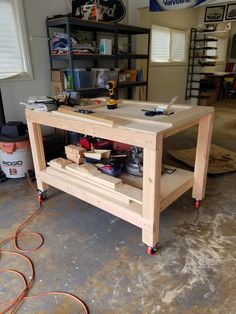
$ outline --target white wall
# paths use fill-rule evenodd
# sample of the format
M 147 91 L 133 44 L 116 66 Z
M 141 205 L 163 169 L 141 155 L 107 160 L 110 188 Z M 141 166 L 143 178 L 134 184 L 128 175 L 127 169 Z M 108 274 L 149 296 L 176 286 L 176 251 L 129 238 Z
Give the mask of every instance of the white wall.
M 139 14 L 138 9 L 140 8 L 149 7 L 149 0 L 129 0 L 128 3 L 128 8 L 129 24 L 132 25 L 139 25 Z
M 148 100 L 152 101 L 165 102 L 169 102 L 173 96 L 178 96 L 178 103 L 185 103 L 185 91 L 187 75 L 187 62 L 180 65 L 173 65 L 165 64 L 163 65 L 151 63 L 149 70 L 149 77 Z M 154 12 L 149 12 L 148 8 L 144 9 L 140 9 L 140 26 L 150 28 L 152 24 L 183 30 L 189 31 L 192 27 L 196 27 L 199 22 L 199 18 L 200 8 L 180 10 L 176 11 Z M 145 42 L 142 42 L 137 45 L 145 46 Z M 188 51 L 186 51 L 186 52 L 188 56 Z

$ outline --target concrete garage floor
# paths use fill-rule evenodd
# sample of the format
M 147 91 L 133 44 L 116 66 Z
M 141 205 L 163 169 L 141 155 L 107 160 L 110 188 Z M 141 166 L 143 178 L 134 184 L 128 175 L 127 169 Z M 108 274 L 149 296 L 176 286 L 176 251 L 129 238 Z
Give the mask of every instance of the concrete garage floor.
M 84 299 L 92 314 L 182 313 L 195 314 L 217 313 L 236 314 L 236 225 L 235 221 L 236 207 L 236 199 L 235 192 L 236 172 L 222 175 L 209 176 L 205 201 L 199 210 L 194 210 L 191 192 L 186 193 L 161 214 L 161 249 L 157 256 L 151 257 L 146 254 L 146 246 L 141 243 L 141 230 L 125 222 L 60 191 L 50 188 L 48 200 L 44 204 L 42 211 L 26 229 L 42 233 L 45 239 L 44 247 L 29 255 L 35 264 L 36 278 L 29 295 L 52 290 L 68 291 Z M 37 206 L 33 192 L 26 179 L 10 180 L 0 185 L 0 241 L 14 233 L 18 226 Z M 217 104 L 213 143 L 235 151 L 236 129 L 236 101 L 228 101 Z M 83 313 L 67 298 L 50 296 L 31 301 L 25 301 L 17 312 L 21 314 L 35 313 L 39 314 L 50 313 Z M 15 296 L 21 287 L 19 281 L 12 275 L 0 275 L 0 302 Z M 165 150 L 193 146 L 195 139 L 195 129 L 191 129 L 167 140 Z M 28 272 L 27 267 L 18 259 L 1 255 L 0 266 Z M 165 159 L 169 159 L 173 165 L 185 166 L 171 158 L 165 152 Z M 32 241 L 24 240 L 27 244 L 32 245 Z M 12 245 L 6 245 L 5 248 L 12 249 Z

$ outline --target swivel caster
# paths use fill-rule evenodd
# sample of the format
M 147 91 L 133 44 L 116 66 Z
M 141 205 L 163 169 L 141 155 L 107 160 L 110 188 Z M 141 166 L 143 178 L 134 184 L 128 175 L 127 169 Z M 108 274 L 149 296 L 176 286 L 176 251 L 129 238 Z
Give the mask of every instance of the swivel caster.
M 38 191 L 37 195 L 37 199 L 40 205 L 42 205 L 42 201 L 45 201 L 47 198 L 47 191 Z
M 147 251 L 148 255 L 153 256 L 151 255 L 156 255 L 159 249 L 159 244 L 156 244 L 154 247 L 150 246 L 147 247 Z
M 199 209 L 201 205 L 201 201 L 197 199 L 195 199 L 194 203 L 195 209 Z

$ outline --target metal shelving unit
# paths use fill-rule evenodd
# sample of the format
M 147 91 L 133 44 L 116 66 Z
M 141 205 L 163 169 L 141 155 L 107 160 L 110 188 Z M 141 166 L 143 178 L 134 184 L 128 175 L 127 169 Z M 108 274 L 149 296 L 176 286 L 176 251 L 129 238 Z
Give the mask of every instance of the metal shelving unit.
M 213 32 L 207 31 L 209 32 L 202 32 L 196 29 L 197 28 L 192 28 L 191 30 L 189 48 L 189 57 L 188 62 L 187 77 L 185 97 L 186 100 L 193 98 L 204 99 L 209 97 L 205 95 L 201 95 L 201 92 L 205 92 L 211 88 L 206 86 L 208 82 L 210 84 L 205 77 L 207 76 L 209 77 L 212 73 L 201 72 L 201 67 L 208 67 L 215 66 L 215 58 L 211 56 L 208 56 L 207 52 L 210 50 L 216 50 L 216 47 L 206 46 L 207 43 L 212 42 L 217 42 L 217 38 L 207 38 Z M 208 61 L 201 61 L 205 59 L 208 59 Z
M 119 62 L 122 60 L 127 60 L 127 68 L 132 69 L 132 61 L 140 59 L 147 60 L 147 66 L 145 75 L 146 79 L 142 81 L 120 83 L 118 82 L 117 90 L 126 88 L 128 91 L 128 98 L 132 99 L 132 91 L 133 87 L 146 86 L 146 98 L 147 100 L 148 88 L 148 80 L 150 44 L 150 29 L 133 26 L 119 24 L 117 23 L 112 24 L 99 22 L 85 21 L 75 17 L 65 16 L 66 17 L 54 18 L 49 18 L 46 20 L 47 30 L 49 41 L 50 65 L 52 70 L 56 67 L 54 67 L 55 62 L 61 61 L 65 63 L 68 69 L 73 72 L 75 60 L 76 62 L 84 61 L 88 61 L 92 62 L 92 67 L 98 68 L 98 61 L 108 61 L 112 62 L 111 68 L 119 68 Z M 68 54 L 62 55 L 52 54 L 50 38 L 52 29 L 63 29 L 67 35 L 67 38 L 71 38 L 72 30 L 91 32 L 95 41 L 97 41 L 97 37 L 100 32 L 112 34 L 114 47 L 112 55 L 86 54 L 73 54 L 71 43 L 69 40 L 69 49 Z M 133 43 L 133 35 L 147 35 L 148 37 L 147 54 L 134 54 L 131 50 Z M 118 50 L 119 35 L 127 36 L 128 40 L 128 54 L 120 54 Z M 79 91 L 82 95 L 90 93 L 104 94 L 105 90 L 101 88 L 85 89 L 76 89 L 72 74 L 73 90 Z

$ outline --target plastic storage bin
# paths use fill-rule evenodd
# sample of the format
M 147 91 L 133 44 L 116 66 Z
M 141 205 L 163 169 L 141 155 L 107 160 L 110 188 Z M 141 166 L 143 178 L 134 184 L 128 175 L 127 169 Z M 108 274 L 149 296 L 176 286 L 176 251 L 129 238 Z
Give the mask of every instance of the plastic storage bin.
M 74 75 L 75 87 L 76 89 L 81 88 L 95 88 L 96 82 L 96 69 L 74 69 Z
M 73 76 L 75 87 L 75 89 L 91 88 L 95 88 L 96 84 L 96 69 L 91 69 L 79 68 L 73 70 Z M 64 73 L 65 75 L 65 89 L 73 89 L 72 83 L 71 74 L 70 70 L 66 70 Z
M 107 81 L 111 80 L 118 81 L 119 68 L 112 69 L 108 68 L 98 68 L 97 71 L 97 75 L 96 86 L 101 88 L 105 88 Z

